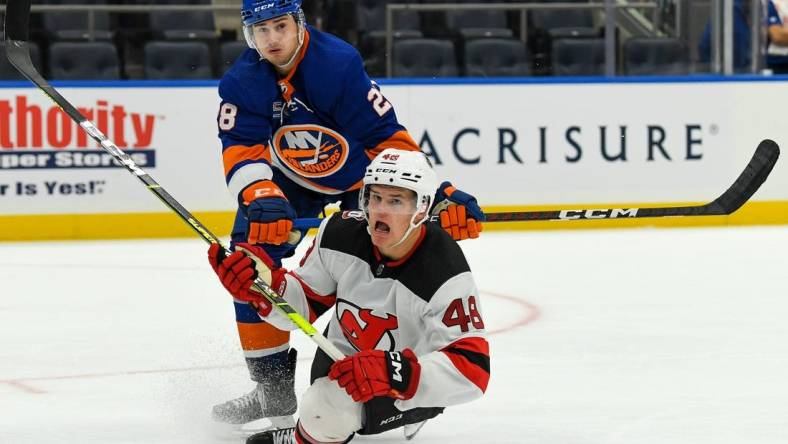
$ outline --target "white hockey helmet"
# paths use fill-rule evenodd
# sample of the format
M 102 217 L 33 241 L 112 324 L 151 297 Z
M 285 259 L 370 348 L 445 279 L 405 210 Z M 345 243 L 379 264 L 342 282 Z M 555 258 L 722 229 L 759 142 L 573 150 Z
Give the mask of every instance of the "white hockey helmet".
M 437 176 L 425 154 L 419 151 L 410 151 L 388 148 L 377 155 L 367 168 L 363 181 L 363 187 L 359 196 L 359 208 L 363 211 L 365 219 L 369 222 L 369 204 L 370 186 L 375 185 L 381 185 L 399 187 L 413 191 L 416 195 L 416 201 L 415 210 L 411 218 L 410 226 L 400 242 L 406 238 L 409 233 L 419 225 L 429 219 L 429 212 L 439 185 Z

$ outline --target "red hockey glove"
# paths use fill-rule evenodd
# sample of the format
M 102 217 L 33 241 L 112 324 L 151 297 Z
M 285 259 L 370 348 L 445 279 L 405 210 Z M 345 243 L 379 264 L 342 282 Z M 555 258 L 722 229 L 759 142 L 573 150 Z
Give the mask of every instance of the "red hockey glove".
M 251 244 L 266 243 L 278 245 L 288 241 L 293 225 L 293 220 L 297 217 L 296 212 L 278 186 L 270 180 L 263 180 L 252 183 L 241 192 L 240 203 L 245 210 L 248 222 L 248 242 Z
M 406 349 L 401 352 L 387 352 L 379 350 L 365 350 L 336 362 L 330 367 L 329 378 L 337 381 L 356 402 L 364 403 L 375 397 L 386 396 L 402 400 L 409 399 L 413 397 L 417 389 L 420 377 L 420 365 L 414 353 L 410 349 Z
M 462 240 L 470 238 L 478 238 L 483 229 L 482 222 L 486 219 L 474 196 L 457 189 L 447 181 L 442 183 L 438 190 L 436 197 L 436 204 L 432 211 L 433 215 L 439 215 L 442 228 L 446 231 L 456 240 Z
M 261 248 L 242 243 L 236 245 L 236 251 L 228 255 L 225 249 L 218 242 L 209 246 L 208 255 L 209 262 L 225 288 L 237 299 L 251 303 L 260 315 L 264 317 L 270 314 L 272 307 L 271 303 L 261 294 L 251 288 L 258 275 L 270 286 L 278 288 L 286 271 L 281 268 L 275 268 L 272 260 Z

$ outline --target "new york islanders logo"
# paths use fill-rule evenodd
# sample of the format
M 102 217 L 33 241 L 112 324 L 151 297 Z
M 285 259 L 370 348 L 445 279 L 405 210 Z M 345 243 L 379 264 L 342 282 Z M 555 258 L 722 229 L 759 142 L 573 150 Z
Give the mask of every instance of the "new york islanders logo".
M 360 351 L 375 349 L 393 351 L 396 345 L 392 331 L 398 328 L 397 317 L 389 313 L 385 313 L 385 317 L 381 317 L 369 309 L 361 308 L 347 301 L 337 299 L 336 317 L 345 337 L 355 349 Z
M 340 170 L 347 160 L 349 151 L 349 145 L 346 139 L 338 133 L 325 127 L 317 125 L 288 125 L 281 128 L 274 134 L 273 145 L 275 153 L 282 163 L 302 177 L 311 178 L 317 178 L 330 176 Z

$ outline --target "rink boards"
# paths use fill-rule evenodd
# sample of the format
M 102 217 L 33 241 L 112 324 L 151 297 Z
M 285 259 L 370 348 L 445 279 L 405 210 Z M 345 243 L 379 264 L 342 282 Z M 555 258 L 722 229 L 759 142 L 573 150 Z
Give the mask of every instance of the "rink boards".
M 731 184 L 747 163 L 759 141 L 768 137 L 782 144 L 786 127 L 781 107 L 788 102 L 788 78 L 740 78 L 694 77 L 606 81 L 598 79 L 418 80 L 382 82 L 382 90 L 402 122 L 432 160 L 440 176 L 475 194 L 487 211 L 627 207 L 689 204 L 713 200 Z M 190 229 L 144 188 L 134 176 L 120 168 L 39 91 L 22 83 L 0 84 L 0 240 L 135 238 L 191 235 Z M 228 234 L 235 204 L 224 183 L 215 119 L 219 101 L 215 82 L 116 82 L 112 83 L 55 83 L 56 87 L 173 196 L 218 235 Z M 752 202 L 731 217 L 486 224 L 486 229 L 533 229 L 663 225 L 788 224 L 788 171 L 783 158 Z M 303 149 L 312 150 L 311 137 L 302 137 Z

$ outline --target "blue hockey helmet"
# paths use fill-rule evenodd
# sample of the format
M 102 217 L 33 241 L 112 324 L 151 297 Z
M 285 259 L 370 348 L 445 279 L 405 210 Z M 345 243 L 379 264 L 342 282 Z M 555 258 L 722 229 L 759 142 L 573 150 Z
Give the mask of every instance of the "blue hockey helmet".
M 248 26 L 263 21 L 271 19 L 288 14 L 299 14 L 301 8 L 302 0 L 243 0 L 241 14 L 243 25 Z

